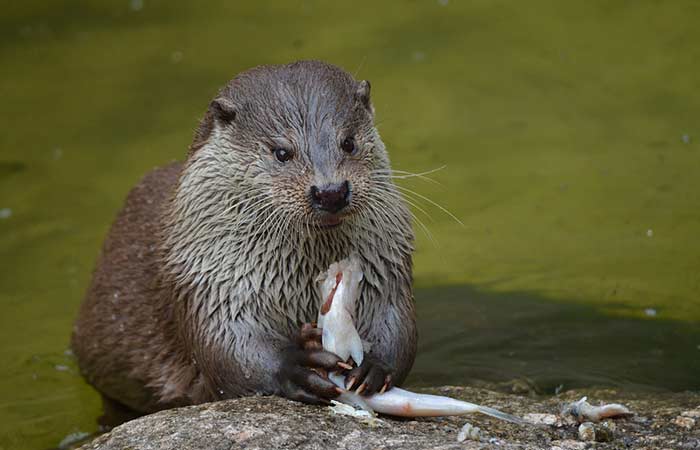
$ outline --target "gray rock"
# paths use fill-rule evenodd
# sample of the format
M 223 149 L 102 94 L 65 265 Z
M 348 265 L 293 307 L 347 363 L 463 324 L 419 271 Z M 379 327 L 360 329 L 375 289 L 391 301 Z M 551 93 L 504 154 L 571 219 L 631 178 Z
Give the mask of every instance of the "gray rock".
M 304 405 L 275 397 L 250 397 L 164 411 L 127 422 L 80 448 L 86 450 L 130 449 L 135 450 L 206 449 L 358 449 L 480 449 L 484 448 L 517 449 L 584 448 L 586 443 L 578 441 L 578 426 L 565 424 L 519 426 L 478 415 L 471 416 L 400 420 L 385 417 L 379 422 L 332 413 L 329 408 Z M 571 401 L 585 395 L 608 401 L 620 401 L 630 405 L 631 409 L 650 420 L 636 421 L 633 416 L 617 420 L 617 432 L 613 442 L 595 444 L 597 450 L 629 447 L 670 448 L 700 448 L 700 436 L 693 430 L 681 433 L 671 420 L 700 403 L 700 394 L 669 394 L 656 398 L 624 398 L 611 391 L 571 391 L 556 397 L 535 399 L 466 387 L 445 387 L 426 391 L 480 403 L 522 416 L 528 413 L 549 411 L 557 415 L 563 401 Z M 466 420 L 489 436 L 488 441 L 456 440 Z

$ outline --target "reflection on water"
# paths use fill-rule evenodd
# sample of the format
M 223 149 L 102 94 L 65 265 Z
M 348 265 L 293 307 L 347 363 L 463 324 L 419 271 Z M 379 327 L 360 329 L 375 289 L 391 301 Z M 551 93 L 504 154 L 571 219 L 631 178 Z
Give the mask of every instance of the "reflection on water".
M 507 381 L 522 378 L 531 379 L 539 393 L 552 394 L 557 390 L 591 386 L 609 386 L 627 389 L 660 390 L 697 390 L 700 377 L 700 326 L 656 319 L 636 319 L 608 315 L 586 305 L 546 301 L 531 294 L 490 294 L 465 286 L 451 286 L 422 289 L 416 292 L 420 327 L 419 354 L 408 383 L 417 385 L 466 384 L 484 380 Z

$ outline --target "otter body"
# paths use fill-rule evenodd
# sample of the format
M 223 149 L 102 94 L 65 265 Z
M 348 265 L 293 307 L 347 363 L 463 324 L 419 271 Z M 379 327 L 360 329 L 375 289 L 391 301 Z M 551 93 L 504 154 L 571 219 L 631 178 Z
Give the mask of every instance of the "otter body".
M 320 304 L 314 280 L 334 262 L 356 253 L 364 275 L 356 317 L 360 336 L 371 344 L 365 363 L 350 374 L 372 393 L 385 382 L 401 383 L 412 366 L 416 348 L 416 330 L 411 286 L 413 239 L 409 212 L 391 180 L 388 156 L 374 125 L 368 82 L 357 82 L 343 70 L 325 63 L 311 61 L 254 68 L 235 77 L 210 104 L 185 161 L 152 171 L 132 190 L 107 237 L 73 331 L 72 345 L 84 377 L 107 398 L 140 413 L 257 393 L 283 395 L 300 401 L 317 402 L 339 395 L 311 367 L 331 368 L 339 361 L 331 354 L 296 342 L 302 324 L 314 321 Z

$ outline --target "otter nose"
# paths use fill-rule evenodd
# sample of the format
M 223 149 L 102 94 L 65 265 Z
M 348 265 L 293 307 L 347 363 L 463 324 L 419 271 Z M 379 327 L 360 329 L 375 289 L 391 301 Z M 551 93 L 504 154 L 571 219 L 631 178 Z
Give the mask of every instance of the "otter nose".
M 330 184 L 320 188 L 316 186 L 311 186 L 310 193 L 313 206 L 319 209 L 332 213 L 336 213 L 341 210 L 349 204 L 349 194 L 350 192 L 348 180 L 342 183 Z

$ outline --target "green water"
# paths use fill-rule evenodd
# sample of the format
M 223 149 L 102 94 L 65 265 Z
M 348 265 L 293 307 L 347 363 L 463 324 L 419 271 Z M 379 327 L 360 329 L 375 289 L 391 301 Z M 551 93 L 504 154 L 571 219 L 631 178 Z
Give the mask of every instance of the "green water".
M 335 63 L 371 81 L 380 128 L 396 168 L 415 172 L 448 166 L 431 176 L 442 184 L 407 180 L 403 184 L 437 201 L 462 220 L 464 228 L 434 207 L 424 205 L 431 218 L 416 213 L 429 229 L 437 245 L 419 230 L 415 271 L 422 347 L 411 380 L 413 385 L 530 379 L 543 394 L 559 387 L 611 385 L 627 389 L 700 390 L 700 112 L 700 1 L 520 1 L 286 2 L 209 2 L 196 6 L 163 1 L 3 1 L 0 30 L 0 270 L 0 449 L 53 447 L 71 431 L 94 431 L 100 404 L 95 393 L 82 382 L 66 349 L 71 325 L 105 232 L 129 188 L 151 167 L 183 157 L 198 119 L 217 88 L 239 71 L 260 64 L 315 58 Z

